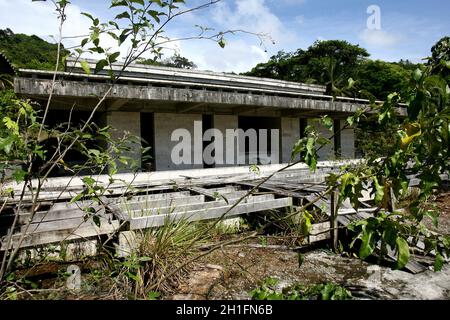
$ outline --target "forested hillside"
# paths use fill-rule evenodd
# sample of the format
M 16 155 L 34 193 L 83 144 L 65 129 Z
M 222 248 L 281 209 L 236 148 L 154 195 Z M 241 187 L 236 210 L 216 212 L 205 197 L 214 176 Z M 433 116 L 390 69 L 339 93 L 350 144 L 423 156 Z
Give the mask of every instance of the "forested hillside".
M 326 85 L 330 94 L 345 95 L 356 95 L 365 98 L 364 93 L 370 93 L 379 99 L 385 100 L 387 95 L 393 91 L 398 92 L 402 95 L 406 92 L 408 85 L 407 79 L 409 74 L 419 66 L 405 59 L 395 63 L 369 59 L 370 53 L 363 48 L 341 40 L 317 41 L 306 50 L 299 49 L 295 52 L 286 53 L 282 51 L 270 58 L 268 62 L 259 64 L 245 75 L 273 78 L 283 80 Z M 350 78 L 355 81 L 351 92 L 344 91 Z
M 0 52 L 3 52 L 14 65 L 15 67 L 20 68 L 51 70 L 55 68 L 57 53 L 57 45 L 48 42 L 34 35 L 17 34 L 8 28 L 4 30 L 0 30 Z M 61 56 L 65 56 L 69 54 L 69 50 L 62 49 Z

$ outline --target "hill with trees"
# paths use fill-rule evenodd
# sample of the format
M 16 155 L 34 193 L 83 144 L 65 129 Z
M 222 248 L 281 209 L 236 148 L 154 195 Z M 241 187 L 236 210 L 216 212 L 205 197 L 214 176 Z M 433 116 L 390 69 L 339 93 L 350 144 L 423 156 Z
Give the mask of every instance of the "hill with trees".
M 35 35 L 17 34 L 10 29 L 0 30 L 0 51 L 13 63 L 16 68 L 22 68 L 46 70 L 54 70 L 56 62 L 57 50 L 57 44 L 50 43 L 42 39 Z M 194 62 L 178 54 L 174 54 L 173 56 L 163 59 L 156 60 L 152 59 L 141 59 L 136 62 L 141 64 L 171 67 L 187 69 L 193 69 L 197 68 Z M 71 52 L 63 48 L 61 54 L 62 61 Z M 61 68 L 64 68 L 62 63 Z
M 3 52 L 6 57 L 18 68 L 23 68 L 49 70 L 53 70 L 55 68 L 57 53 L 57 44 L 50 43 L 34 35 L 16 34 L 10 29 L 3 30 L 0 30 L 0 52 Z M 63 47 L 61 51 L 61 57 L 67 56 L 71 53 Z
M 282 80 L 326 85 L 328 94 L 349 95 L 357 95 L 361 96 L 369 92 L 377 98 L 384 100 L 392 90 L 404 94 L 408 87 L 407 76 L 419 66 L 406 60 L 394 63 L 368 59 L 369 54 L 365 49 L 346 41 L 336 40 L 330 40 L 316 42 L 306 50 L 300 49 L 294 52 L 287 53 L 282 51 L 270 58 L 268 62 L 259 64 L 244 75 L 278 79 Z M 354 89 L 351 93 L 342 91 L 348 84 L 349 79 L 353 80 L 352 86 Z

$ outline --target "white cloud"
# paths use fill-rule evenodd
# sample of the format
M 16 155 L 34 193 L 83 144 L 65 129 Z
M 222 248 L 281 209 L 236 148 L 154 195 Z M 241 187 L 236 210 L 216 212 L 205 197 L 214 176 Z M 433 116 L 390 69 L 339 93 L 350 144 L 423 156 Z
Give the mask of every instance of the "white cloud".
M 181 43 L 181 54 L 195 62 L 200 69 L 216 71 L 235 72 L 241 72 L 248 71 L 258 63 L 268 61 L 269 55 L 266 50 L 273 52 L 284 48 L 287 44 L 294 43 L 297 39 L 295 34 L 287 28 L 279 18 L 272 12 L 264 0 L 251 0 L 241 1 L 237 0 L 233 2 L 229 1 L 219 3 L 210 12 L 211 21 L 214 25 L 216 31 L 237 30 L 266 35 L 270 37 L 263 37 L 264 42 L 261 47 L 259 37 L 240 32 L 233 35 L 230 34 L 226 36 L 227 42 L 226 48 L 222 49 L 214 42 L 208 42 L 190 41 Z M 271 41 L 275 41 L 276 46 Z
M 296 24 L 300 24 L 299 25 L 304 23 L 305 22 L 305 18 L 304 15 L 300 15 L 296 16 L 294 20 Z
M 282 44 L 287 43 L 295 39 L 295 34 L 290 30 L 283 23 L 270 9 L 266 4 L 264 0 L 248 0 L 244 1 L 235 1 L 234 5 L 230 5 L 230 2 L 226 2 L 220 3 L 212 13 L 212 18 L 221 28 L 236 29 L 240 29 L 255 33 L 268 35 L 278 44 Z
M 289 30 L 277 16 L 271 12 L 265 0 L 253 0 L 239 1 L 223 1 L 209 10 L 181 17 L 175 30 L 168 29 L 166 35 L 173 39 L 186 36 L 193 24 L 198 21 L 197 17 L 208 17 L 204 21 L 219 31 L 238 29 L 256 33 L 270 34 L 277 44 L 275 47 L 270 41 L 266 41 L 265 46 L 260 46 L 260 40 L 255 36 L 239 33 L 232 35 L 227 35 L 227 46 L 222 50 L 217 44 L 211 41 L 191 41 L 183 42 L 175 41 L 165 45 L 168 49 L 164 50 L 165 57 L 170 56 L 176 51 L 194 61 L 200 69 L 231 72 L 241 72 L 248 71 L 258 63 L 267 61 L 270 55 L 265 52 L 265 47 L 272 52 L 282 49 L 286 44 L 295 42 L 295 34 Z M 58 31 L 58 22 L 54 6 L 50 1 L 44 2 L 31 2 L 31 0 L 20 0 L 14 1 L 0 0 L 0 28 L 9 28 L 17 33 L 34 34 L 49 41 L 53 41 L 48 35 L 56 36 Z M 84 11 L 82 7 L 72 4 L 68 6 L 67 14 L 68 18 L 63 31 L 63 36 L 72 36 L 88 34 L 91 21 L 80 13 Z M 111 47 L 113 51 L 117 51 L 116 41 L 105 35 L 101 35 L 101 45 L 105 47 Z M 81 38 L 76 39 L 68 39 L 64 41 L 65 47 L 71 47 L 80 43 Z M 126 42 L 120 49 L 122 57 L 126 54 L 128 47 Z M 100 58 L 97 54 L 89 57 Z M 143 56 L 149 58 L 149 54 Z
M 400 41 L 400 37 L 382 30 L 373 30 L 365 29 L 358 37 L 367 45 L 373 47 L 385 47 L 385 48 L 394 46 L 396 44 Z
M 305 4 L 308 1 L 306 0 L 272 0 L 272 2 L 276 3 L 278 5 L 284 5 L 282 4 L 289 6 L 296 6 Z
M 181 48 L 181 54 L 194 62 L 200 70 L 205 70 L 227 72 L 234 72 L 238 73 L 248 71 L 258 63 L 268 61 L 268 55 L 263 49 L 256 45 L 249 45 L 248 42 L 243 39 L 234 38 L 229 40 L 224 49 L 220 48 L 218 44 L 213 42 L 197 41 L 193 41 L 182 43 Z
M 54 5 L 50 1 L 44 2 L 32 2 L 29 0 L 18 0 L 14 1 L 4 0 L 0 0 L 0 28 L 10 28 L 13 32 L 18 33 L 33 34 L 51 41 L 52 37 L 58 39 L 58 20 Z M 72 4 L 67 7 L 67 19 L 63 28 L 63 36 L 76 36 L 88 33 L 90 23 L 88 18 L 81 15 L 81 9 L 77 6 Z M 65 45 L 74 45 L 75 39 L 65 41 Z
M 16 33 L 22 33 L 30 35 L 36 35 L 50 42 L 56 42 L 58 38 L 58 30 L 59 24 L 55 7 L 50 1 L 42 2 L 31 2 L 31 0 L 18 0 L 14 1 L 4 0 L 0 0 L 0 28 L 9 28 Z M 80 44 L 82 38 L 71 38 L 75 36 L 84 36 L 89 34 L 89 28 L 92 24 L 90 19 L 81 14 L 84 10 L 78 6 L 73 4 L 69 4 L 66 9 L 66 13 L 67 19 L 64 24 L 63 29 L 63 43 L 67 49 Z M 116 40 L 105 34 L 100 35 L 100 43 L 103 48 L 111 48 L 111 52 L 120 51 L 123 58 L 126 55 L 130 46 L 130 41 L 127 41 L 119 48 Z M 172 42 L 165 45 L 168 49 L 162 50 L 169 55 L 173 55 L 174 50 L 179 50 L 180 45 L 176 42 Z M 95 54 L 84 54 L 83 58 L 92 58 L 97 59 L 104 58 L 105 55 Z M 148 53 L 142 56 L 148 58 L 152 57 Z M 18 18 L 20 12 L 20 20 Z

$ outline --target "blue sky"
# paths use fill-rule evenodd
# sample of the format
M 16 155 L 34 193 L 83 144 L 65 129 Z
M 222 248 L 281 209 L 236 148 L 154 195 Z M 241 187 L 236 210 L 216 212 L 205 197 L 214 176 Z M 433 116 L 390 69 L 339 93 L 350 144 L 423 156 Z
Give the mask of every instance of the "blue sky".
M 443 36 L 450 35 L 450 2 L 446 0 L 409 1 L 365 0 L 225 0 L 209 9 L 184 16 L 167 28 L 167 35 L 174 39 L 195 34 L 195 24 L 211 27 L 216 30 L 241 29 L 252 32 L 269 34 L 276 44 L 267 41 L 262 47 L 256 37 L 243 34 L 228 37 L 226 49 L 222 49 L 215 43 L 204 41 L 174 42 L 170 47 L 195 62 L 202 69 L 218 71 L 231 71 L 240 72 L 248 70 L 257 63 L 267 61 L 269 57 L 280 50 L 293 51 L 299 48 L 306 48 L 317 40 L 343 39 L 366 48 L 374 59 L 397 61 L 401 59 L 409 59 L 417 62 L 428 55 L 432 45 Z M 57 27 L 53 10 L 49 3 L 33 3 L 29 0 L 0 0 L 0 28 L 10 27 L 14 32 L 33 33 L 49 40 L 49 34 L 56 34 Z M 108 1 L 71 0 L 72 4 L 68 13 L 69 17 L 64 35 L 75 35 L 86 32 L 89 26 L 88 21 L 79 13 L 86 11 L 104 19 L 111 18 L 113 13 L 108 9 Z M 377 5 L 381 11 L 381 30 L 367 30 L 367 21 L 370 16 L 366 10 L 371 5 Z M 187 0 L 187 6 L 199 4 L 208 0 Z

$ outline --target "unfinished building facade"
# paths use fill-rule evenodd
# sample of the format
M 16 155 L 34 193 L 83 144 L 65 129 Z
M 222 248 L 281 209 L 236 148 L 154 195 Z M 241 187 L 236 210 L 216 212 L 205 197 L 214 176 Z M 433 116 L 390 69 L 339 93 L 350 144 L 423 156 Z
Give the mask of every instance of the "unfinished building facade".
M 109 125 L 116 129 L 115 134 L 120 135 L 125 131 L 140 137 L 150 149 L 150 160 L 142 161 L 139 145 L 134 147 L 133 157 L 141 163 L 142 171 L 160 171 L 231 166 L 267 163 L 263 151 L 273 162 L 288 163 L 291 159 L 291 151 L 295 143 L 303 136 L 306 126 L 313 125 L 326 136 L 333 136 L 331 132 L 316 121 L 321 115 L 329 115 L 334 121 L 334 135 L 332 142 L 319 151 L 320 160 L 351 159 L 355 157 L 355 137 L 353 127 L 340 131 L 347 117 L 358 109 L 366 101 L 340 97 L 335 99 L 325 94 L 325 87 L 321 86 L 211 72 L 140 65 L 131 65 L 123 72 L 121 64 L 114 64 L 111 69 L 121 76 L 95 114 L 94 121 L 101 126 Z M 68 59 L 65 72 L 58 72 L 49 113 L 48 125 L 69 121 L 69 111 L 73 108 L 71 122 L 85 121 L 99 100 L 111 88 L 111 79 L 106 70 L 96 74 L 86 74 L 79 61 Z M 50 95 L 53 72 L 21 69 L 14 81 L 15 91 L 20 96 L 30 98 L 44 105 Z M 192 135 L 188 157 L 193 161 L 173 161 L 173 152 L 180 141 L 173 135 L 179 128 Z M 253 130 L 268 134 L 242 140 L 226 141 L 227 131 L 239 129 L 243 131 Z M 204 151 L 214 145 L 212 153 L 215 157 L 212 161 L 198 160 L 196 154 Z M 208 134 L 208 129 L 216 129 L 223 133 L 223 141 Z M 95 68 L 96 61 L 87 60 L 91 70 Z

